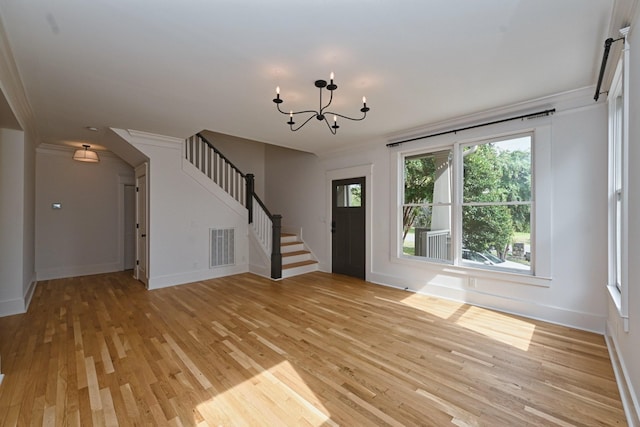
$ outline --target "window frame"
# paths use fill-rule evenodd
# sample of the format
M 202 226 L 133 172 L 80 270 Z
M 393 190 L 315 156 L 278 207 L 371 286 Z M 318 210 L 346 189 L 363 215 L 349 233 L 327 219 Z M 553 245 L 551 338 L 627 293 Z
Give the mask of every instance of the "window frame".
M 446 145 L 439 145 L 416 151 L 408 151 L 399 153 L 399 190 L 400 201 L 397 213 L 399 218 L 398 245 L 398 258 L 442 265 L 460 268 L 494 272 L 500 274 L 510 274 L 525 277 L 536 277 L 536 270 L 535 266 L 536 258 L 536 249 L 534 235 L 536 212 L 535 195 L 536 182 L 535 159 L 535 132 L 531 129 L 526 129 L 497 136 L 476 138 L 472 140 L 460 141 L 453 141 Z M 480 203 L 484 205 L 503 205 L 526 204 L 530 207 L 531 243 L 531 254 L 530 269 L 525 271 L 489 266 L 477 266 L 463 260 L 462 251 L 462 211 L 464 206 L 477 204 L 463 201 L 463 187 L 464 161 L 462 153 L 465 147 L 511 140 L 525 137 L 530 138 L 531 161 L 531 198 L 527 203 L 512 202 Z M 450 163 L 451 172 L 452 200 L 450 204 L 451 210 L 451 261 L 403 254 L 403 220 L 402 209 L 412 203 L 406 203 L 405 196 L 405 177 L 404 173 L 406 160 L 414 157 L 430 155 L 445 151 L 451 151 L 453 157 Z M 421 205 L 438 206 L 434 202 Z
M 608 242 L 609 246 L 608 267 L 608 278 L 607 289 L 619 315 L 623 320 L 623 328 L 626 333 L 629 329 L 628 306 L 628 241 L 625 237 L 628 229 L 628 180 L 629 114 L 629 44 L 626 38 L 626 33 L 621 30 L 624 42 L 622 53 L 618 61 L 607 97 L 608 107 L 608 225 Z
M 390 262 L 410 268 L 429 272 L 448 281 L 456 277 L 485 279 L 504 284 L 542 287 L 549 288 L 552 282 L 554 251 L 552 228 L 553 174 L 551 169 L 552 161 L 552 116 L 536 117 L 535 121 L 511 121 L 465 131 L 463 135 L 455 133 L 447 133 L 427 139 L 417 140 L 404 144 L 391 152 L 390 163 L 391 175 L 395 177 L 395 183 L 391 185 L 396 203 L 390 206 L 391 229 L 393 233 L 388 241 L 389 245 Z M 465 266 L 460 264 L 461 246 L 456 239 L 452 239 L 453 263 L 434 262 L 424 258 L 404 255 L 402 249 L 402 222 L 401 207 L 403 203 L 404 177 L 403 163 L 405 157 L 449 149 L 459 150 L 462 144 L 476 143 L 493 139 L 505 139 L 528 133 L 532 134 L 532 168 L 533 172 L 532 197 L 535 207 L 532 213 L 531 236 L 531 244 L 535 252 L 532 258 L 534 269 L 533 274 L 520 274 L 509 271 L 499 271 Z M 458 200 L 461 189 L 459 177 L 453 177 L 453 201 Z M 460 236 L 461 230 L 455 228 L 459 221 L 452 221 L 452 232 Z

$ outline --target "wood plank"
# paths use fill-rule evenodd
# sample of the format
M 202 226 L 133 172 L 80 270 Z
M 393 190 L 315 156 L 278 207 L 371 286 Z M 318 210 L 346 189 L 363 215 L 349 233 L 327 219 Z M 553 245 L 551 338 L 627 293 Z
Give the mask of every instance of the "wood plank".
M 626 423 L 605 341 L 600 335 L 372 284 L 348 277 L 316 272 L 275 282 L 248 273 L 148 292 L 126 272 L 40 282 L 36 289 L 28 314 L 0 318 L 0 347 L 5 378 L 0 390 L 0 425 L 301 425 L 523 425 L 620 426 Z

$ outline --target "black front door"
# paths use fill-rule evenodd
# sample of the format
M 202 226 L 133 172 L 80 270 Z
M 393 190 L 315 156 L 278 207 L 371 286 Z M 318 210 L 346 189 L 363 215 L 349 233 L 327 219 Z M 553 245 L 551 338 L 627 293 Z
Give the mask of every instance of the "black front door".
M 332 272 L 365 279 L 365 177 L 337 180 L 332 181 Z

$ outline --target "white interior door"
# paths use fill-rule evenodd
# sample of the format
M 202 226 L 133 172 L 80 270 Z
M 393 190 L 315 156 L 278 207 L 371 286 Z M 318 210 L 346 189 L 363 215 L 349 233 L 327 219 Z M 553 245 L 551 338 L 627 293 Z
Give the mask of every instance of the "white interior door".
M 136 168 L 136 263 L 134 271 L 136 278 L 148 286 L 148 229 L 148 164 L 144 163 Z

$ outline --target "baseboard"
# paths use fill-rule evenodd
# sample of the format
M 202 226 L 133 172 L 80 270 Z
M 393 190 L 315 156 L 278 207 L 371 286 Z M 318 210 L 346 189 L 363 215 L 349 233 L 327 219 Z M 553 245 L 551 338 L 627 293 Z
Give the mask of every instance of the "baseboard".
M 270 268 L 267 268 L 261 265 L 251 264 L 249 264 L 249 272 L 250 272 L 259 276 L 271 279 L 271 272 Z
M 40 269 L 36 272 L 38 281 L 82 276 L 115 272 L 122 270 L 123 266 L 121 262 L 110 263 L 91 265 L 71 266 L 59 267 L 46 269 Z
M 25 313 L 25 300 L 22 298 L 16 298 L 16 299 L 0 301 L 0 317 L 10 316 L 13 315 Z
M 640 427 L 640 408 L 631 382 L 626 369 L 624 361 L 620 356 L 617 350 L 617 345 L 615 336 L 610 329 L 610 325 L 607 323 L 607 332 L 605 338 L 616 380 L 619 390 L 623 406 L 629 427 Z
M 157 289 L 196 282 L 206 280 L 238 274 L 249 272 L 248 264 L 241 264 L 239 265 L 224 267 L 219 267 L 210 269 L 194 271 L 162 276 L 150 277 L 148 287 L 149 290 Z
M 35 273 L 31 279 L 27 288 L 22 298 L 17 298 L 9 300 L 0 300 L 0 317 L 3 317 L 17 314 L 21 314 L 26 312 L 28 308 L 36 288 L 37 283 L 35 279 Z
M 494 294 L 486 293 L 476 289 L 454 287 L 435 283 L 431 283 L 421 288 L 418 293 L 473 305 L 533 319 L 605 335 L 606 316 L 563 308 Z M 367 278 L 370 282 L 392 287 L 413 290 L 414 282 L 400 278 L 372 272 Z
M 35 279 L 35 272 L 27 290 L 25 293 L 24 300 L 24 308 L 25 312 L 28 311 L 29 306 L 30 304 L 36 288 L 37 282 Z

